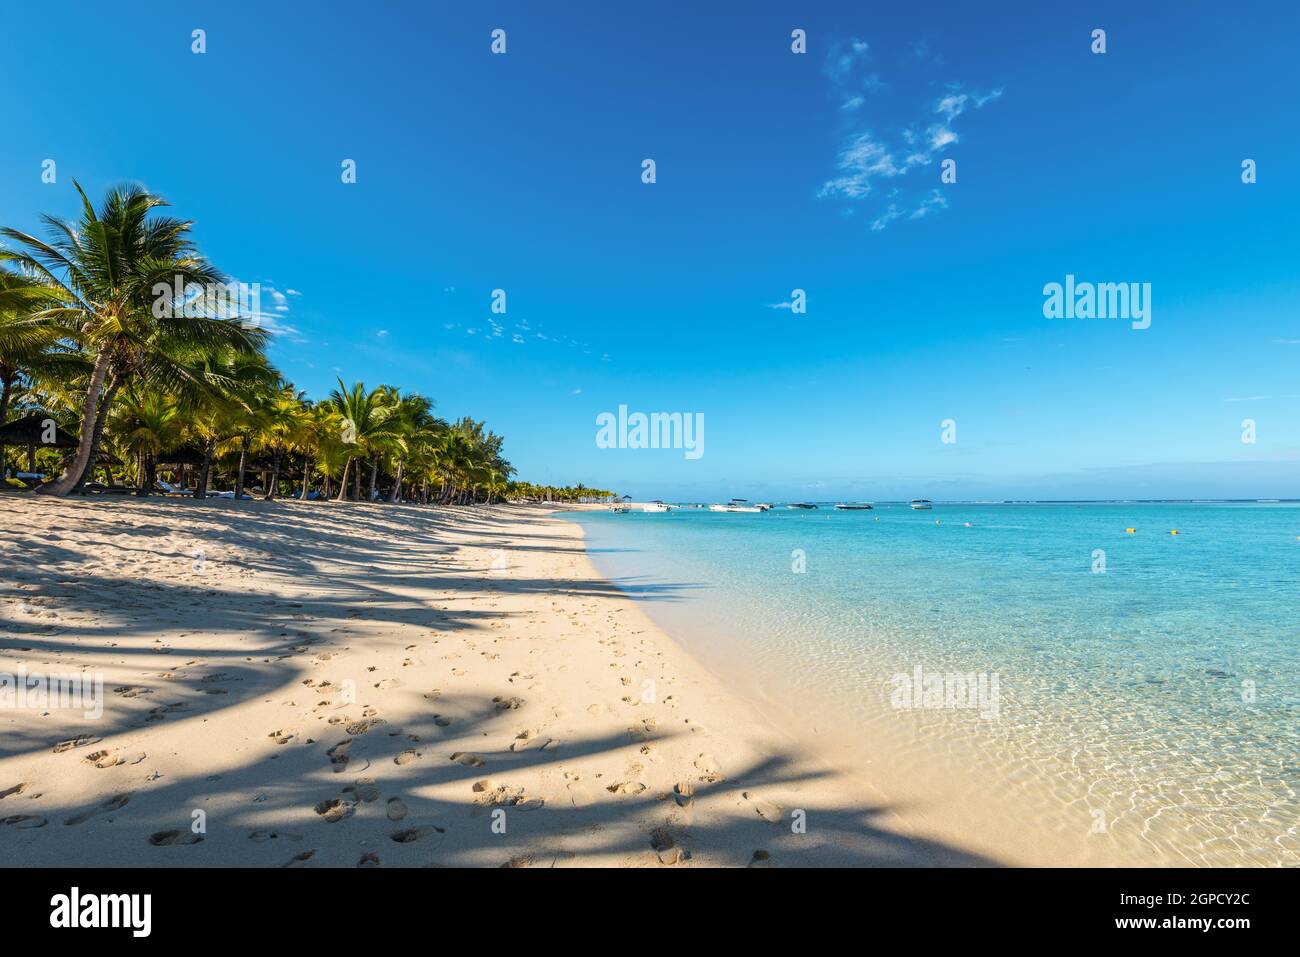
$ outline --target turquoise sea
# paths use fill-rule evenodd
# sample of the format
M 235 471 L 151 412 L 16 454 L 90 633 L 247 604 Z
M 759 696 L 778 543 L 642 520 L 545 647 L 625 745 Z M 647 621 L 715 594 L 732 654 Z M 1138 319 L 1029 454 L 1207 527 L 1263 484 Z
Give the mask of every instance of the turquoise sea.
M 933 790 L 968 791 L 971 835 L 988 843 L 1030 841 L 1036 828 L 1065 848 L 1062 863 L 1300 864 L 1300 504 L 936 504 L 931 512 L 880 502 L 872 512 L 776 509 L 760 514 L 678 510 L 665 514 L 574 513 L 599 571 L 641 600 L 650 615 L 715 673 L 756 696 L 801 732 L 839 742 L 838 754 L 889 790 L 926 781 Z M 963 708 L 961 694 L 914 695 L 934 680 L 970 677 L 998 695 L 994 707 Z

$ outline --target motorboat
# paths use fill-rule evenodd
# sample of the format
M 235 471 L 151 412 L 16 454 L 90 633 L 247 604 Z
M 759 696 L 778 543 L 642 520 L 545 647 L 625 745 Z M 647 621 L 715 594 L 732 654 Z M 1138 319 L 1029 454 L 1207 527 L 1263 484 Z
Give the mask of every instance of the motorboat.
M 762 511 L 769 511 L 774 507 L 768 503 L 756 503 L 755 507 Z
M 713 504 L 709 506 L 709 510 L 715 512 L 744 513 L 761 513 L 763 509 L 745 504 L 729 503 L 731 504 Z
M 840 503 L 834 506 L 836 510 L 873 510 L 873 505 L 869 503 Z
M 618 504 L 613 504 L 609 507 L 611 512 L 617 514 L 622 514 L 630 512 L 630 505 L 620 503 Z
M 929 500 L 921 499 L 915 499 L 910 501 L 910 507 L 915 510 L 928 510 L 932 508 L 932 504 Z
M 789 509 L 808 510 L 817 509 L 818 505 L 811 503 L 791 503 L 786 506 Z
M 658 501 L 643 504 L 642 511 L 648 513 L 662 513 L 671 511 L 671 506 Z

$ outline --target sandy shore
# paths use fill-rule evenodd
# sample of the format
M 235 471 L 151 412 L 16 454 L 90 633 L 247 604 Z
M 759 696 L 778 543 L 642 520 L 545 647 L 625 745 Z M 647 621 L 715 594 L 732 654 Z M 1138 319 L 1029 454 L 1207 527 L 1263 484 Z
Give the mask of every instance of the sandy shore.
M 530 507 L 454 510 L 384 506 L 147 499 L 56 501 L 19 493 L 0 495 L 0 673 L 102 675 L 102 716 L 64 707 L 0 707 L 0 839 L 10 860 L 26 865 L 307 866 L 474 866 L 527 865 L 672 866 L 973 864 L 983 860 L 915 836 L 863 783 L 831 771 L 698 665 L 588 562 L 579 526 Z

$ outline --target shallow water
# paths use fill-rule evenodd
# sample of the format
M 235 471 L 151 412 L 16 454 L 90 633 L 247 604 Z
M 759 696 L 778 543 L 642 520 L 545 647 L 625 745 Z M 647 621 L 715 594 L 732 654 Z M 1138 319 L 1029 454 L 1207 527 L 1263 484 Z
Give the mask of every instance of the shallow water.
M 903 793 L 920 778 L 962 796 L 948 815 L 985 847 L 1054 847 L 1046 863 L 1300 864 L 1300 625 L 1295 614 L 1300 584 L 1300 508 L 1290 504 L 939 505 L 920 513 L 900 504 L 865 512 L 776 510 L 762 514 L 723 514 L 692 510 L 660 514 L 575 513 L 599 570 L 645 601 L 647 611 L 714 671 L 759 694 L 804 732 L 840 742 L 843 754 Z M 983 707 L 960 708 L 963 674 L 984 690 Z M 907 697 L 920 681 L 946 680 L 955 692 Z

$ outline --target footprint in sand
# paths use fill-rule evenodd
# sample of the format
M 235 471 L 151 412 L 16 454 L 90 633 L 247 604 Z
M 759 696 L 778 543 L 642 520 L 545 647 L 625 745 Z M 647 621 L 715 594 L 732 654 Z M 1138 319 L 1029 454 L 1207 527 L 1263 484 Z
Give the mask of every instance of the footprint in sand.
M 149 839 L 149 843 L 154 846 L 193 845 L 203 841 L 205 837 L 188 831 L 172 830 L 167 830 L 153 833 Z
M 711 755 L 701 753 L 694 762 L 694 766 L 700 772 L 698 780 L 708 783 L 716 783 L 723 780 L 719 765 Z
M 645 784 L 635 781 L 624 781 L 605 787 L 611 793 L 622 795 L 635 795 L 643 792 L 648 788 Z
M 344 729 L 349 735 L 358 736 L 363 735 L 374 728 L 385 724 L 385 720 L 378 718 L 369 718 L 348 724 Z
M 689 807 L 693 802 L 694 787 L 689 781 L 683 781 L 674 786 L 674 795 L 676 803 L 681 807 Z
M 0 819 L 0 826 L 8 826 L 21 829 L 38 828 L 46 826 L 47 820 L 43 817 L 35 815 L 23 815 L 21 814 L 8 816 Z
M 481 757 L 476 754 L 465 752 L 455 752 L 450 756 L 450 760 L 454 761 L 464 766 L 471 767 L 483 767 L 486 763 Z
M 340 799 L 329 799 L 319 802 L 314 808 L 315 812 L 324 818 L 327 823 L 336 823 L 345 819 L 354 813 L 355 805 L 351 802 Z
M 352 743 L 352 739 L 347 739 L 328 749 L 326 753 L 332 765 L 335 773 L 339 773 L 345 770 L 349 760 L 348 750 Z
M 399 683 L 396 679 L 388 678 L 374 684 L 375 689 L 385 690 L 399 686 Z
M 666 865 L 675 865 L 688 857 L 685 851 L 676 845 L 674 838 L 667 828 L 660 827 L 655 829 L 651 832 L 651 847 L 656 853 L 660 862 Z
M 285 868 L 295 868 L 303 866 L 314 857 L 315 850 L 313 849 L 301 853 L 297 855 L 284 865 Z
M 452 719 L 443 715 L 435 714 L 434 713 L 433 718 L 435 725 L 442 727 L 447 727 L 452 723 Z
M 283 729 L 270 732 L 267 737 L 274 739 L 277 744 L 284 745 L 295 739 L 298 736 L 296 730 Z
M 117 766 L 125 763 L 126 759 L 116 752 L 105 750 L 100 750 L 87 755 L 82 759 L 87 763 L 93 764 L 96 768 L 105 769 Z
M 746 791 L 742 793 L 742 797 L 750 803 L 756 813 L 762 818 L 770 823 L 778 823 L 782 817 L 782 809 L 777 805 L 759 797 L 753 792 Z
M 99 815 L 111 813 L 124 807 L 129 801 L 129 794 L 119 794 L 106 800 L 96 807 L 79 813 L 65 820 L 64 825 L 79 825 Z
M 74 738 L 62 741 L 53 746 L 53 752 L 54 754 L 62 753 L 68 750 L 100 742 L 102 739 L 89 734 L 83 734 Z
M 552 742 L 551 738 L 541 735 L 537 729 L 525 729 L 518 734 L 509 749 L 514 752 L 529 751 L 527 750 L 538 751 L 545 750 Z
M 391 840 L 397 843 L 413 843 L 422 839 L 431 834 L 436 834 L 441 835 L 445 833 L 444 829 L 432 826 L 430 827 L 405 829 L 394 832 L 389 835 Z
M 386 815 L 389 820 L 393 822 L 397 822 L 402 820 L 407 816 L 408 810 L 403 801 L 397 797 L 392 797 L 387 803 Z
M 148 688 L 140 686 L 121 686 L 113 689 L 116 694 L 126 698 L 132 698 L 144 695 L 152 694 L 152 690 Z
M 381 866 L 380 859 L 377 854 L 372 852 L 363 854 L 356 866 L 359 868 L 373 868 Z
M 523 699 L 516 697 L 497 696 L 492 699 L 497 711 L 515 710 L 521 707 L 524 703 Z
M 28 785 L 24 782 L 0 791 L 0 800 L 10 796 L 22 793 Z
M 364 777 L 357 779 L 354 786 L 350 786 L 344 789 L 344 794 L 353 794 L 361 801 L 367 803 L 373 802 L 379 798 L 380 793 L 373 778 Z
M 777 866 L 772 859 L 770 853 L 765 850 L 759 849 L 754 851 L 751 860 L 746 867 L 753 868 L 773 868 Z
M 393 762 L 399 766 L 408 764 L 414 761 L 422 755 L 420 751 L 413 749 L 406 749 L 399 753 L 393 758 Z

